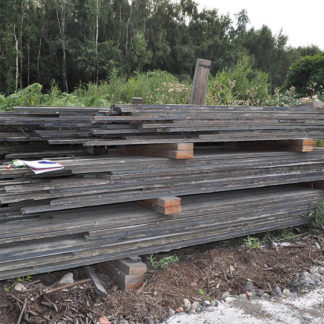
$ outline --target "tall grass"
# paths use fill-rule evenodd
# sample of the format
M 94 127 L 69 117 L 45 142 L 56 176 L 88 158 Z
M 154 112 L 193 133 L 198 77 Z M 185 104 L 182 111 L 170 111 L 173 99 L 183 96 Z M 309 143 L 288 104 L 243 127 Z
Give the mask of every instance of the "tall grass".
M 0 94 L 0 110 L 10 110 L 14 106 L 31 106 L 35 105 L 108 107 L 115 103 L 129 103 L 132 97 L 142 97 L 145 103 L 156 104 L 182 104 L 189 103 L 191 88 L 190 81 L 181 82 L 170 73 L 162 71 L 152 71 L 144 73 L 138 73 L 127 80 L 113 75 L 109 81 L 101 82 L 99 84 L 91 83 L 77 87 L 72 93 L 62 92 L 53 81 L 49 93 L 43 93 L 41 84 L 35 83 L 13 94 L 6 97 Z M 220 72 L 210 77 L 206 97 L 206 103 L 210 105 L 246 105 L 291 106 L 316 99 L 316 95 L 309 98 L 299 98 L 293 88 L 284 92 L 277 90 L 271 95 L 268 89 L 268 77 L 265 73 L 253 70 L 250 60 L 243 59 L 235 66 Z

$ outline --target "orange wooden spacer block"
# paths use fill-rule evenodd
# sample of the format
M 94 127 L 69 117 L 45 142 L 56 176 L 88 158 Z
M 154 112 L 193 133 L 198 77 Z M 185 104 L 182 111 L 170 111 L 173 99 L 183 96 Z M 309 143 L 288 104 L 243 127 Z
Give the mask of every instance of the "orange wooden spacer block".
M 172 215 L 181 213 L 182 209 L 181 208 L 181 198 L 177 197 L 161 197 L 159 198 L 151 199 L 140 201 L 138 203 L 146 207 L 148 207 L 152 209 L 157 211 L 163 215 Z

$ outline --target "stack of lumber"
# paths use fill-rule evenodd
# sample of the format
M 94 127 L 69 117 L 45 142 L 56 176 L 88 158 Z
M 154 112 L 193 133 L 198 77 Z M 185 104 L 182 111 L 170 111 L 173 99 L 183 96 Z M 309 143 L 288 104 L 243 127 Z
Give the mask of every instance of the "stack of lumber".
M 317 107 L 258 107 L 228 106 L 156 105 L 130 104 L 132 105 L 115 105 L 110 108 L 66 107 L 14 107 L 13 111 L 0 113 L 0 142 L 43 142 L 53 145 L 68 145 L 75 144 L 89 147 L 98 146 L 107 146 L 159 144 L 222 142 L 264 140 L 274 140 L 312 138 L 324 138 L 324 109 Z
M 47 143 L 49 139 L 60 139 L 69 138 L 69 144 L 82 144 L 85 138 L 91 137 L 92 121 L 94 115 L 99 114 L 100 108 L 72 107 L 14 107 L 13 111 L 0 112 L 0 142 L 43 142 Z
M 190 160 L 172 160 L 164 158 L 111 155 L 53 159 L 65 166 L 64 170 L 57 171 L 36 176 L 29 168 L 7 170 L 4 165 L 0 167 L 0 203 L 9 205 L 17 212 L 24 215 L 84 207 L 143 200 L 169 196 L 180 196 L 269 186 L 296 183 L 311 182 L 324 179 L 324 152 L 321 148 L 305 154 L 293 152 L 228 152 L 220 151 L 213 153 L 203 150 Z M 0 217 L 7 217 L 8 209 L 3 216 L 0 209 Z M 167 207 L 160 204 L 161 209 Z M 145 203 L 150 206 L 150 201 Z
M 137 255 L 147 254 L 235 237 L 306 223 L 308 219 L 304 216 L 316 201 L 324 200 L 324 191 L 287 185 L 281 186 L 182 197 L 182 213 L 174 216 L 164 216 L 135 203 L 129 203 L 91 207 L 53 213 L 39 214 L 17 220 L 14 219 L 3 221 L 0 228 L 0 279 L 12 278 L 32 274 L 64 269 Z
M 130 105 L 116 105 L 111 107 L 110 115 L 97 115 L 93 117 L 94 125 L 98 126 L 90 131 L 98 138 L 86 140 L 83 144 L 87 146 L 155 144 L 170 143 L 228 142 L 236 141 L 271 140 L 310 138 L 324 138 L 324 109 L 315 107 L 287 107 L 215 106 L 169 105 L 152 105 L 132 104 Z M 49 141 L 53 143 L 65 143 L 61 141 Z
M 11 112 L 0 112 L 0 280 L 39 273 L 76 267 L 143 254 L 148 254 L 307 223 L 305 215 L 318 202 L 324 200 L 324 149 L 313 149 L 313 138 L 324 138 L 324 109 L 317 107 L 234 107 L 179 105 L 114 105 L 111 109 L 74 107 L 17 107 Z M 32 160 L 49 159 L 63 164 L 65 169 L 36 175 L 28 168 L 5 168 L 12 159 Z M 122 276 L 134 284 L 134 274 L 123 270 Z

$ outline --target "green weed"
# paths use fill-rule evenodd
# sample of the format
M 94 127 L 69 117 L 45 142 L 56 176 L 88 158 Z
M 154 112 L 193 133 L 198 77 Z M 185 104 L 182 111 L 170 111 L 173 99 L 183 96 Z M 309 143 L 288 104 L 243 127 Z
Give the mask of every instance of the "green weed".
M 161 259 L 160 260 L 156 260 L 155 256 L 153 256 L 153 254 L 149 256 L 151 257 L 146 258 L 150 261 L 150 262 L 153 268 L 157 269 L 161 269 L 168 265 L 178 262 L 179 260 L 177 256 L 168 256 L 164 257 Z
M 314 209 L 309 212 L 306 216 L 307 217 L 310 219 L 312 226 L 316 229 L 324 229 L 324 202 L 321 202 L 317 204 Z
M 18 283 L 31 282 L 32 282 L 32 276 L 28 275 L 25 277 L 19 277 L 15 280 L 13 280 L 12 284 L 10 286 L 6 287 L 4 287 L 4 291 L 7 292 L 9 292 L 10 289 Z
M 244 240 L 243 245 L 244 247 L 251 248 L 259 248 L 261 244 L 261 243 L 260 239 L 257 237 L 249 236 Z

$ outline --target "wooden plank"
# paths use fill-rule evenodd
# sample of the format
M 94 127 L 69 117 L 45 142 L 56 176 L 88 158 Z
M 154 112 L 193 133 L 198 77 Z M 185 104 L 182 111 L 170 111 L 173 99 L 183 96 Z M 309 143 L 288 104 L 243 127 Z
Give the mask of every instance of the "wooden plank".
M 101 273 L 105 273 L 111 276 L 112 280 L 116 282 L 120 289 L 126 290 L 127 291 L 132 289 L 136 289 L 142 286 L 144 282 L 144 277 L 142 273 L 138 274 L 126 274 L 112 263 L 113 262 L 104 262 L 106 263 L 101 263 L 96 265 L 97 270 L 101 272 Z
M 141 97 L 132 97 L 131 102 L 131 104 L 143 104 L 143 98 Z
M 196 64 L 194 75 L 192 88 L 190 102 L 191 104 L 202 105 L 204 104 L 205 95 L 208 81 L 208 77 L 211 64 L 211 60 L 199 59 L 201 58 L 197 59 Z
M 135 262 L 128 258 L 124 259 L 116 260 L 112 261 L 112 262 L 115 266 L 121 270 L 126 274 L 133 274 L 142 275 L 146 273 L 147 271 L 147 265 L 143 262 L 139 261 Z

